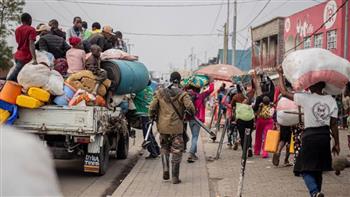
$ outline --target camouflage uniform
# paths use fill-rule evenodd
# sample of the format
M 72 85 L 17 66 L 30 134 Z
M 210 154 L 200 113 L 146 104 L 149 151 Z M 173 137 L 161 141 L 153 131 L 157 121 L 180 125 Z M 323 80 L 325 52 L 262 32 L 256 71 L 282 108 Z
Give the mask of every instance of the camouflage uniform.
M 160 134 L 161 153 L 163 168 L 163 179 L 168 180 L 170 176 L 169 173 L 169 161 L 170 153 L 172 153 L 172 176 L 174 184 L 180 183 L 179 175 L 180 165 L 184 148 L 183 132 L 184 126 L 183 119 L 186 109 L 191 113 L 195 113 L 195 109 L 190 96 L 187 93 L 176 87 L 172 88 L 162 88 L 156 91 L 154 98 L 149 108 L 149 112 L 151 117 L 156 117 L 157 121 L 157 127 Z
M 174 135 L 168 134 L 160 134 L 161 154 L 170 155 L 168 154 L 172 153 L 172 160 L 171 162 L 175 164 L 178 163 L 180 163 L 182 159 L 182 155 L 184 150 L 184 147 L 183 134 L 172 134 Z

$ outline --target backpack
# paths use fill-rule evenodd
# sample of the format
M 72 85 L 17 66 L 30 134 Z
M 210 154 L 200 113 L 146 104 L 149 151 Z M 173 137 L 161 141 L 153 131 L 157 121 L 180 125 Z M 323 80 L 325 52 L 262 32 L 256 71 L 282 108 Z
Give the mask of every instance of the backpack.
M 235 109 L 236 119 L 238 120 L 249 121 L 254 119 L 255 117 L 253 108 L 249 105 L 241 103 L 236 103 L 236 111 Z

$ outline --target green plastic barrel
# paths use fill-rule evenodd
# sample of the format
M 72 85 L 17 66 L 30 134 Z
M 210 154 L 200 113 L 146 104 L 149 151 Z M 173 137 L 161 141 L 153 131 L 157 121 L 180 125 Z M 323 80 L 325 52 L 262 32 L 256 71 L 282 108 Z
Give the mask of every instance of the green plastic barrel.
M 112 88 L 115 94 L 121 95 L 131 93 L 135 93 L 140 91 L 144 89 L 148 85 L 149 79 L 149 71 L 143 63 L 135 61 L 117 60 L 108 60 L 101 63 L 101 67 L 107 71 L 108 77 L 112 82 Z

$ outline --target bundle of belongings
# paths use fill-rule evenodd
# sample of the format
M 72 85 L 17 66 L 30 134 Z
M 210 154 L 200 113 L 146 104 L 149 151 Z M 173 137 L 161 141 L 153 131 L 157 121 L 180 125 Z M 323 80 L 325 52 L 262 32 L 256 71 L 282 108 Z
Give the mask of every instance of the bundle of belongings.
M 51 53 L 44 51 L 36 51 L 37 64 L 30 62 L 23 66 L 17 77 L 17 82 L 11 81 L 5 81 L 2 89 L 0 93 L 0 124 L 12 124 L 18 118 L 18 107 L 35 109 L 48 104 L 64 106 L 107 106 L 106 100 L 107 94 L 112 82 L 107 76 L 103 81 L 90 70 L 83 70 L 69 74 L 67 71 L 69 66 L 67 60 L 64 58 L 55 59 Z M 111 59 L 137 60 L 139 57 L 130 55 L 117 49 L 110 49 L 101 54 L 102 58 L 106 60 Z
M 312 85 L 322 81 L 326 83 L 326 86 L 324 90 L 326 94 L 334 95 L 341 94 L 346 85 L 349 80 L 350 72 L 350 64 L 347 60 L 340 57 L 325 49 L 317 48 L 311 48 L 309 49 L 298 50 L 287 55 L 282 64 L 283 69 L 287 80 L 292 84 L 294 90 L 298 91 L 302 91 L 306 89 Z
M 209 78 L 207 76 L 203 75 L 194 75 L 184 79 L 181 82 L 181 86 L 183 87 L 192 86 L 198 88 L 202 88 L 208 85 L 209 83 Z

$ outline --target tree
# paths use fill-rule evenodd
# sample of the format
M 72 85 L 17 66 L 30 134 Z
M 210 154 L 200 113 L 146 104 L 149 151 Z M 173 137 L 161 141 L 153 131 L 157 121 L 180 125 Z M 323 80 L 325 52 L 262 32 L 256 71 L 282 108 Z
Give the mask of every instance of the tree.
M 25 4 L 24 0 L 0 0 L 0 69 L 5 69 L 9 68 L 12 64 L 11 62 L 12 56 L 12 47 L 9 47 L 7 42 L 6 39 L 7 36 L 13 35 L 15 26 L 19 23 L 20 19 L 20 16 L 23 11 L 23 8 Z

